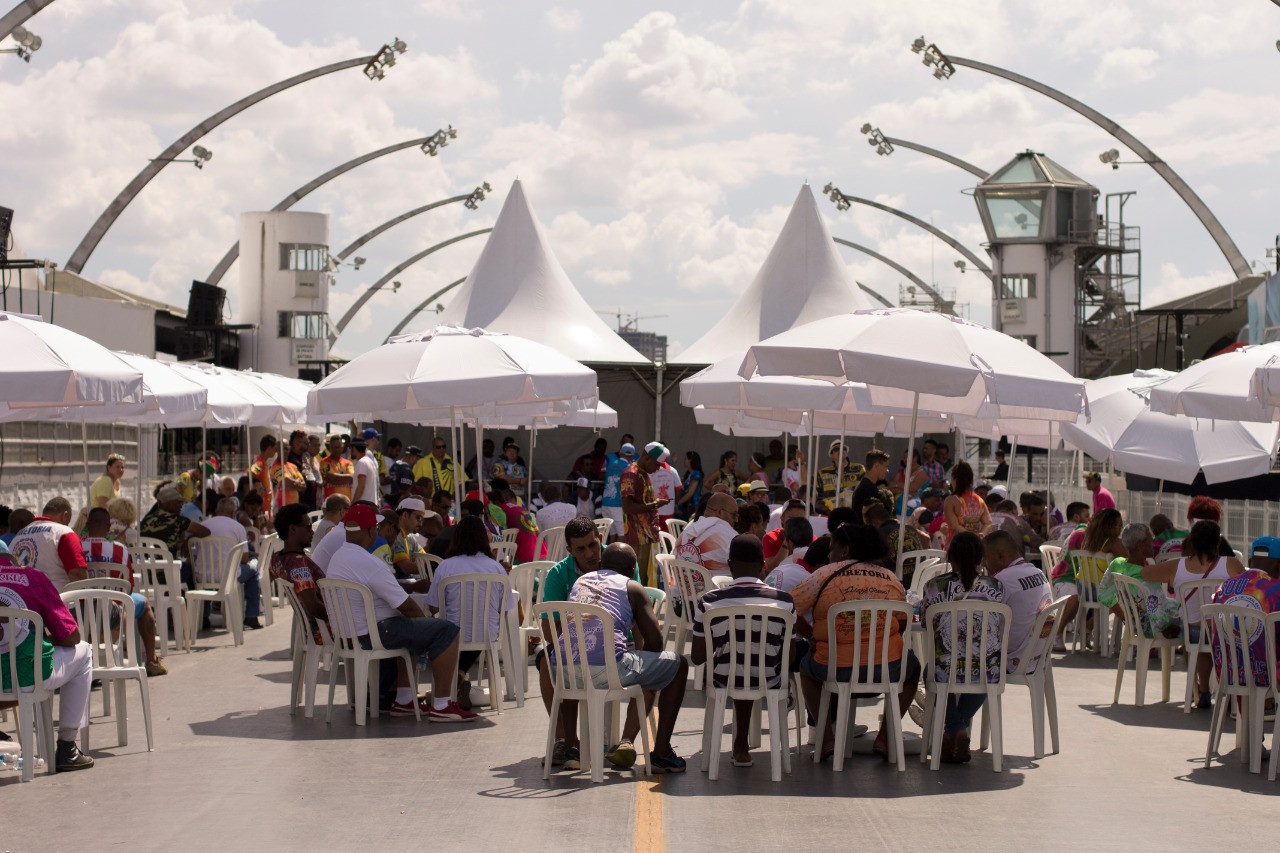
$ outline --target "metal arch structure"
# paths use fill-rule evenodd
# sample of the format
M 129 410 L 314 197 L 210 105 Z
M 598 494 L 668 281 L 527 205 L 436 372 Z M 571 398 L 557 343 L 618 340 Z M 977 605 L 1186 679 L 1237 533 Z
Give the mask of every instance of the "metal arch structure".
M 335 326 L 335 336 L 341 334 L 345 328 L 358 312 L 378 290 L 406 269 L 437 251 L 460 241 L 491 232 L 493 228 L 485 228 L 452 237 L 414 255 L 392 269 L 362 293 L 355 303 L 351 306 Z
M 898 138 L 886 137 L 884 138 L 895 147 L 899 147 L 917 151 L 941 160 L 962 169 L 979 178 L 980 182 L 990 176 L 990 172 L 962 159 L 933 148 Z
M 861 290 L 886 308 L 892 308 L 897 307 L 889 300 L 868 286 L 860 282 L 855 282 Z
M 45 7 L 51 4 L 54 0 L 23 0 L 1 18 L 0 16 L 0 40 L 9 36 L 15 29 L 23 24 Z
M 295 190 L 270 209 L 277 212 L 289 210 L 294 204 L 331 180 L 359 166 L 383 156 L 426 143 L 431 137 L 423 137 L 402 142 L 373 151 L 348 161 L 327 171 Z M 205 279 L 208 284 L 217 285 L 233 263 L 238 259 L 240 247 L 238 240 L 227 252 Z
M 949 304 L 936 289 L 926 283 L 922 279 L 895 261 L 869 248 L 845 239 L 833 237 L 835 243 L 845 246 L 867 255 L 885 264 L 910 280 L 933 300 L 938 311 L 948 313 L 953 309 L 953 304 Z
M 202 121 L 170 145 L 142 169 L 105 209 L 81 240 L 64 267 L 67 271 L 80 274 L 88 260 L 109 229 L 141 190 L 174 159 L 190 146 L 224 122 L 251 106 L 294 86 L 336 72 L 366 65 L 375 60 L 378 53 L 320 67 L 273 84 L 234 103 Z
M 384 344 L 397 335 L 419 314 L 427 308 L 432 302 L 465 282 L 467 276 L 463 276 L 433 293 L 404 317 L 392 330 L 384 340 Z
M 439 207 L 468 199 L 473 194 L 465 194 L 447 198 L 413 209 L 385 222 L 358 238 L 333 257 L 339 262 L 344 261 L 358 249 L 387 230 L 413 217 Z
M 1113 120 L 1073 97 L 1032 79 L 1008 70 L 974 60 L 947 54 L 944 59 L 953 65 L 971 68 L 1018 84 L 1050 98 L 1088 119 L 1133 151 L 1166 182 L 1198 218 L 1220 250 L 1238 279 L 1243 279 L 1253 274 L 1250 266 L 1226 230 L 1207 205 L 1173 169 L 1142 142 Z

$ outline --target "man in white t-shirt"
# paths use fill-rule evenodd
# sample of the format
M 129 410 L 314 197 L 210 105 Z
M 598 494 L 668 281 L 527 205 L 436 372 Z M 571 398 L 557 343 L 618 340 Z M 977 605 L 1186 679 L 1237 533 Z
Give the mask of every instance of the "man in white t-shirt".
M 368 636 L 375 628 L 385 648 L 408 650 L 414 658 L 424 654 L 428 657 L 437 693 L 429 703 L 414 696 L 402 659 L 389 660 L 396 671 L 396 698 L 390 709 L 391 716 L 415 715 L 414 703 L 433 722 L 474 722 L 478 716 L 463 709 L 446 695 L 438 696 L 454 677 L 458 664 L 458 627 L 446 620 L 427 617 L 381 560 L 368 552 L 377 537 L 378 516 L 372 507 L 358 503 L 347 512 L 343 526 L 347 541 L 333 555 L 325 569 L 326 577 L 361 584 L 372 593 L 376 625 L 366 625 L 364 605 L 358 596 L 350 595 L 354 631 L 360 644 L 368 649 Z M 389 672 L 383 672 L 384 684 L 388 683 Z
M 680 475 L 668 462 L 670 455 L 669 449 L 660 460 L 656 470 L 650 474 L 650 481 L 654 492 L 655 500 L 663 501 L 663 505 L 658 509 L 659 530 L 667 530 L 667 521 L 674 517 L 676 507 L 675 502 L 682 489 L 682 483 Z M 652 442 L 645 447 L 646 454 L 660 443 Z
M 799 516 L 788 519 L 782 528 L 782 541 L 778 552 L 782 559 L 772 571 L 765 577 L 764 582 L 774 588 L 786 593 L 808 577 L 811 572 L 804 558 L 813 540 L 812 526 L 807 517 Z
M 566 502 L 562 499 L 562 492 L 559 485 L 553 483 L 545 486 L 541 492 L 547 504 L 536 512 L 538 531 L 545 531 L 553 527 L 561 527 L 578 514 L 574 505 Z
M 688 525 L 681 535 L 676 556 L 681 559 L 681 552 L 689 553 L 690 549 L 698 550 L 700 564 L 715 574 L 729 578 L 728 554 L 730 545 L 737 533 L 734 527 L 738 512 L 736 500 L 726 493 L 715 493 L 709 498 L 705 514 Z
M 254 630 L 264 627 L 260 621 L 261 599 L 260 580 L 257 566 L 253 553 L 246 548 L 242 555 L 238 579 L 242 587 L 244 602 L 244 627 Z M 211 536 L 224 537 L 232 540 L 237 543 L 249 541 L 246 527 L 235 519 L 237 508 L 236 502 L 230 498 L 221 498 L 218 503 L 214 515 L 201 522 Z
M 1013 536 L 1001 529 L 984 536 L 984 561 L 991 575 L 999 580 L 1004 588 L 1004 602 L 1012 611 L 1008 648 L 1007 669 L 1013 671 L 1025 655 L 1033 653 L 1031 630 L 1037 617 L 1053 601 L 1049 583 L 1043 571 L 1023 559 L 1022 549 Z M 1051 625 L 1039 642 L 1046 643 L 1053 632 Z
M 372 451 L 368 450 L 363 442 L 353 442 L 352 447 L 354 452 L 359 454 L 355 463 L 353 487 L 353 502 L 366 501 L 376 506 L 380 505 L 381 497 L 380 479 L 378 462 Z

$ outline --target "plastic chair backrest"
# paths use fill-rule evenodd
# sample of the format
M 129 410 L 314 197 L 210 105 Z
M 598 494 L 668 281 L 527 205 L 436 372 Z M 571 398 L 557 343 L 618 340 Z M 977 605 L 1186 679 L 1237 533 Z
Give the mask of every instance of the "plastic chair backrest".
M 413 555 L 413 560 L 415 571 L 419 579 L 424 579 L 433 582 L 435 572 L 443 559 L 435 555 L 424 552 L 415 552 Z
M 273 556 L 282 547 L 278 534 L 273 532 L 261 538 L 257 544 L 256 558 L 264 576 L 269 576 L 270 563 Z
M 545 559 L 557 562 L 567 556 L 564 529 L 564 525 L 548 528 L 543 537 L 543 541 L 546 548 Z
M 537 607 L 545 587 L 545 579 L 548 572 L 556 563 L 548 560 L 525 562 L 513 567 L 510 574 L 512 585 L 524 610 L 523 627 L 534 627 L 537 623 L 535 616 Z
M 494 559 L 500 562 L 510 563 L 514 561 L 517 548 L 516 542 L 510 542 L 504 541 L 491 543 L 490 548 Z
M 1005 683 L 1008 642 L 1012 611 L 1006 604 L 973 599 L 939 602 L 928 608 L 925 617 L 931 648 L 938 650 L 941 637 L 945 651 L 943 661 L 936 661 L 933 669 L 935 681 L 949 684 L 952 689 L 959 689 L 963 692 L 980 692 L 968 678 L 974 669 L 986 672 L 981 685 Z M 987 663 L 998 651 L 997 679 L 992 680 L 992 672 Z M 945 677 L 938 677 L 945 671 Z
M 298 640 L 305 645 L 313 636 L 310 628 L 312 620 L 299 599 L 292 583 L 282 583 L 281 587 L 285 598 L 292 610 L 294 619 L 293 626 L 294 631 L 301 631 L 302 635 Z M 327 632 L 321 631 L 321 638 L 325 636 Z
M 1039 547 L 1042 559 L 1042 566 L 1047 576 L 1051 575 L 1052 569 L 1059 561 L 1061 557 L 1062 546 L 1045 543 Z
M 920 570 L 922 562 L 928 558 L 936 558 L 938 562 L 943 563 L 947 561 L 946 551 L 939 549 L 922 549 L 904 552 L 897 563 L 897 572 L 899 579 L 905 575 L 905 568 L 909 560 L 915 571 Z
M 668 554 L 657 554 L 653 557 L 659 568 L 663 581 L 663 586 L 669 593 L 673 593 L 676 589 L 676 583 L 674 571 L 672 567 L 672 561 L 676 558 L 672 555 Z
M 467 573 L 449 576 L 439 582 L 439 597 L 441 616 L 448 611 L 446 605 L 451 596 L 457 596 L 460 634 L 459 641 L 461 646 L 481 646 L 498 640 L 501 633 L 501 616 L 511 598 L 511 580 L 506 574 L 480 573 Z M 497 636 L 490 636 L 488 628 L 492 622 L 496 625 Z
M 78 623 L 82 641 L 90 646 L 93 668 L 136 667 L 140 665 L 136 657 L 134 606 L 132 598 L 125 592 L 102 589 L 80 589 L 61 593 L 61 599 Z M 114 614 L 119 618 L 118 634 L 114 641 L 111 621 Z
M 676 546 L 676 537 L 666 531 L 658 531 L 660 553 L 669 554 L 673 554 Z
M 348 652 L 357 648 L 357 629 L 354 617 L 356 608 L 363 608 L 371 650 L 383 650 L 377 627 L 372 594 L 366 586 L 352 582 L 330 578 L 321 578 L 317 582 L 329 618 L 328 622 L 335 644 Z
M 599 535 L 602 540 L 607 540 L 610 534 L 613 524 L 613 519 L 609 518 L 599 518 L 594 520 Z
M 1148 591 L 1142 580 L 1111 572 L 1119 605 L 1125 622 L 1133 632 L 1134 636 L 1148 636 L 1142 617 L 1146 610 Z
M 651 608 L 657 613 L 661 612 L 662 605 L 666 602 L 666 593 L 661 589 L 646 586 L 644 588 L 649 600 Z
M 152 558 L 167 560 L 175 559 L 174 555 L 163 541 L 152 537 L 140 537 L 136 545 L 130 549 L 134 552 L 135 560 L 139 559 L 139 554 Z
M 939 561 L 935 558 L 927 558 L 917 564 L 911 582 L 910 590 L 918 595 L 923 595 L 924 585 L 934 578 L 949 571 L 949 564 L 944 561 Z
M 1213 595 L 1221 585 L 1222 578 L 1198 578 L 1180 584 L 1176 592 L 1179 603 L 1179 610 L 1184 626 L 1201 625 L 1203 621 L 1203 607 L 1212 603 Z M 1201 632 L 1201 645 L 1205 644 L 1208 638 Z
M 1043 610 L 1039 613 L 1030 630 L 1027 652 L 1017 663 L 1011 675 L 1025 677 L 1039 671 L 1044 662 L 1052 665 L 1051 649 L 1052 645 L 1051 640 L 1055 627 L 1061 624 L 1062 613 L 1070 599 L 1066 595 L 1054 600 Z
M 515 528 L 504 528 L 501 534 L 502 541 L 510 543 L 515 543 L 519 532 L 519 530 Z
M 316 510 L 308 513 L 307 516 L 309 521 L 313 527 L 322 519 L 324 514 L 323 510 Z
M 593 623 L 598 622 L 601 633 L 607 643 L 612 643 L 614 624 L 613 616 L 601 606 L 569 602 L 545 602 L 537 608 L 545 629 L 549 634 L 549 642 L 546 647 L 552 665 L 549 669 L 555 688 L 571 695 L 582 695 L 594 688 L 589 665 L 585 653 L 588 633 L 594 629 Z M 612 654 L 604 654 L 608 690 L 622 690 L 616 660 Z
M 669 519 L 667 522 L 667 529 L 676 540 L 678 541 L 688 522 L 683 520 L 675 519 Z
M 1266 656 L 1267 673 L 1274 673 L 1280 670 L 1280 661 L 1277 650 L 1277 633 L 1280 629 L 1280 612 L 1267 614 L 1264 623 L 1264 632 Z M 1279 685 L 1272 683 L 1271 688 L 1272 695 L 1276 696 Z
M 734 694 L 745 693 L 763 696 L 766 690 L 784 688 L 789 682 L 790 651 L 795 618 L 794 612 L 767 605 L 748 604 L 710 608 L 704 612 L 704 638 L 707 660 L 712 669 L 711 682 L 715 685 L 717 653 L 727 653 L 727 686 Z M 776 646 L 768 635 L 773 623 L 780 623 L 778 642 Z M 720 638 L 716 636 L 716 624 L 726 621 L 730 622 Z M 723 647 L 717 647 L 716 639 L 722 639 Z
M 12 653 L 15 646 L 31 634 L 40 639 L 44 637 L 44 624 L 41 615 L 34 611 L 22 608 L 0 607 L 0 654 L 5 658 L 11 690 L 6 692 L 3 688 L 3 681 L 0 681 L 0 699 L 7 701 L 17 701 L 20 682 L 16 654 Z M 37 654 L 32 659 L 33 692 L 38 695 L 43 692 L 42 656 Z
M 1201 610 L 1205 621 L 1213 626 L 1218 652 L 1215 656 L 1215 662 L 1221 661 L 1219 678 L 1230 692 L 1240 693 L 1257 685 L 1270 685 L 1271 679 L 1268 674 L 1265 647 L 1260 655 L 1253 647 L 1252 638 L 1265 630 L 1265 612 L 1237 605 L 1208 604 Z
M 209 536 L 202 538 L 192 538 L 189 543 L 194 579 L 198 588 L 207 589 L 221 589 L 226 575 L 230 569 L 229 559 L 238 542 L 231 537 Z
M 1068 552 L 1068 558 L 1075 568 L 1077 583 L 1081 588 L 1083 598 L 1086 587 L 1095 587 L 1100 582 L 1112 559 L 1111 554 L 1100 554 L 1085 550 L 1073 550 Z M 1088 595 L 1088 600 L 1092 601 L 1096 600 L 1096 590 L 1093 595 Z
M 107 590 L 121 592 L 127 595 L 132 591 L 130 581 L 122 577 L 101 576 L 103 577 L 91 577 L 83 580 L 71 582 L 64 586 L 62 592 L 66 593 L 81 590 Z M 102 565 L 117 566 L 122 570 L 127 571 L 121 564 L 108 564 L 98 563 L 89 565 L 104 566 Z
M 691 618 L 694 607 L 708 591 L 715 589 L 712 572 L 704 567 L 674 557 L 670 562 L 675 581 L 675 588 L 679 597 L 686 603 L 683 611 L 686 619 Z
M 888 666 L 891 640 L 894 634 L 894 624 L 901 616 L 903 629 L 910 626 L 914 608 L 905 602 L 881 599 L 864 599 L 842 602 L 829 608 L 827 614 L 828 658 L 834 664 L 840 647 L 841 623 L 852 626 L 853 640 L 851 644 L 853 669 L 851 679 L 854 684 L 877 685 L 901 684 L 906 672 L 905 663 L 899 667 L 898 678 L 889 678 Z M 827 679 L 830 683 L 837 681 L 837 666 L 829 665 Z M 881 665 L 880 678 L 875 678 L 875 665 Z M 866 667 L 866 678 L 858 678 L 861 667 Z

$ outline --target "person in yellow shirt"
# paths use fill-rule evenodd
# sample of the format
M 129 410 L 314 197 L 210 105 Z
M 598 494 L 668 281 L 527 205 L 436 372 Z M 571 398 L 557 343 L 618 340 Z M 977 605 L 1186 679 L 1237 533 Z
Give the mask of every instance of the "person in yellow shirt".
M 418 461 L 413 468 L 413 474 L 415 481 L 425 478 L 431 481 L 433 486 L 433 494 L 437 492 L 452 492 L 454 488 L 454 462 L 446 453 L 446 444 L 443 438 L 433 438 L 431 453 Z
M 111 454 L 107 459 L 104 473 L 90 485 L 90 508 L 105 508 L 110 500 L 120 497 L 121 479 L 125 470 L 125 457 L 119 454 Z
M 354 463 L 343 455 L 343 443 L 341 435 L 335 434 L 328 438 L 328 454 L 320 460 L 320 470 L 324 488 L 324 496 L 325 500 L 334 495 L 342 495 L 350 500 L 352 495 L 352 486 L 354 479 Z

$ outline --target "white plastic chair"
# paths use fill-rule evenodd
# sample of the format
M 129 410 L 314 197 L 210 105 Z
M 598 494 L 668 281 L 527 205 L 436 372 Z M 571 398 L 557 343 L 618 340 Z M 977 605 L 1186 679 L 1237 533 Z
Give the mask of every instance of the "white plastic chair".
M 550 673 L 554 690 L 549 716 L 543 778 L 550 779 L 556 727 L 562 701 L 579 701 L 582 747 L 580 751 L 584 768 L 590 770 L 593 783 L 602 782 L 606 731 L 606 707 L 612 704 L 626 702 L 636 703 L 637 714 L 643 720 L 645 716 L 643 689 L 638 685 L 625 687 L 621 685 L 615 657 L 611 652 L 614 627 L 612 615 L 602 607 L 568 602 L 549 602 L 539 605 L 538 619 L 545 619 L 550 641 L 546 646 Z M 603 657 L 608 687 L 595 688 L 584 651 L 588 648 L 587 637 L 596 627 L 596 622 L 606 645 Z M 641 725 L 639 731 L 647 776 L 652 773 L 648 725 Z M 580 713 L 585 704 L 586 714 Z
M 1280 659 L 1277 654 L 1277 633 L 1280 629 L 1280 612 L 1268 614 L 1264 622 L 1265 641 L 1268 673 L 1276 673 L 1280 664 Z M 1276 781 L 1278 765 L 1280 761 L 1280 741 L 1275 737 L 1280 730 L 1280 724 L 1273 720 L 1272 743 L 1268 772 L 1268 780 L 1272 782 Z M 1273 677 L 1270 681 L 1270 695 L 1280 708 L 1280 685 Z
M 896 676 L 890 675 L 889 650 L 893 634 L 892 623 L 899 620 L 909 629 L 914 609 L 904 602 L 874 599 L 841 602 L 827 610 L 828 649 L 830 661 L 826 680 L 823 684 L 817 718 L 818 741 L 813 744 L 815 764 L 821 760 L 820 744 L 829 716 L 831 695 L 836 695 L 835 744 L 833 770 L 843 771 L 849 716 L 854 694 L 881 694 L 884 698 L 884 721 L 888 729 L 889 760 L 895 761 L 900 772 L 906 771 L 899 699 L 906 675 L 907 661 L 905 643 Z M 853 626 L 854 641 L 851 645 L 853 672 L 849 681 L 839 681 L 836 663 L 839 637 L 838 621 Z M 864 658 L 863 636 L 870 655 Z M 866 670 L 866 678 L 858 678 L 863 666 Z M 875 678 L 877 665 L 881 672 Z
M 678 542 L 679 539 L 688 523 L 687 521 L 672 518 L 667 521 L 667 529 L 676 540 Z
M 501 538 L 503 542 L 511 543 L 515 544 L 519 531 L 517 528 L 504 528 L 501 533 Z
M 1214 698 L 1205 762 L 1206 770 L 1210 766 L 1213 755 L 1218 749 L 1229 706 L 1238 698 L 1241 712 L 1236 721 L 1236 747 L 1240 750 L 1241 763 L 1248 762 L 1251 773 L 1260 773 L 1265 700 L 1272 691 L 1274 678 L 1268 676 L 1265 683 L 1257 685 L 1254 671 L 1256 665 L 1266 665 L 1264 661 L 1255 660 L 1250 640 L 1252 636 L 1267 629 L 1266 613 L 1252 608 L 1235 605 L 1209 604 L 1202 607 L 1202 617 L 1213 627 L 1214 643 L 1218 644 L 1222 663 Z
M 424 579 L 434 583 L 434 575 L 436 570 L 443 560 L 439 556 L 424 552 L 418 552 L 413 555 L 413 561 L 415 573 L 419 579 Z
M 440 582 L 438 594 L 442 619 L 446 610 L 445 603 L 452 594 L 458 596 L 459 629 L 459 652 L 479 651 L 481 671 L 486 672 L 491 706 L 499 715 L 502 711 L 503 682 L 500 664 L 502 647 L 511 648 L 511 639 L 507 632 L 508 621 L 503 617 L 512 596 L 511 580 L 506 574 L 478 573 L 451 575 Z M 497 636 L 490 636 L 490 618 L 496 607 L 498 627 Z M 450 685 L 450 699 L 456 698 L 457 679 L 456 674 Z M 523 691 L 517 694 L 517 707 L 523 707 L 524 701 Z
M 101 589 L 79 589 L 62 593 L 61 598 L 76 620 L 82 640 L 89 645 L 92 658 L 93 678 L 103 680 L 104 703 L 108 686 L 113 690 L 118 741 L 119 746 L 126 746 L 128 742 L 125 681 L 132 680 L 138 681 L 149 752 L 154 749 L 148 678 L 140 658 L 133 599 L 125 592 Z M 88 752 L 91 727 L 87 726 L 81 732 L 82 749 Z M 111 624 L 113 613 L 119 618 L 118 636 L 114 640 Z
M 697 605 L 706 593 L 715 589 L 713 573 L 704 567 L 673 557 L 669 563 L 674 578 L 676 594 L 680 601 L 681 613 L 678 621 L 674 642 L 675 651 L 683 655 L 685 641 L 692 634 L 693 620 Z
M 942 681 L 935 661 L 925 682 L 929 700 L 925 704 L 924 730 L 927 743 L 921 750 L 921 761 L 930 760 L 931 769 L 938 770 L 948 695 L 981 694 L 987 696 L 986 713 L 990 715 L 990 733 L 994 771 L 999 772 L 1002 766 L 1003 750 L 1001 700 L 1007 681 L 1006 668 L 1009 632 L 1012 619 L 1011 608 L 1001 603 L 965 599 L 935 604 L 926 611 L 924 618 L 929 635 L 929 648 L 938 649 L 937 639 L 940 634 L 946 638 L 948 679 Z M 994 654 L 992 633 L 998 646 L 997 681 L 990 682 L 986 664 L 989 655 Z M 977 667 L 981 675 L 980 681 L 959 680 L 957 676 L 968 677 L 972 672 L 970 664 Z M 961 639 L 958 629 L 961 623 L 966 626 L 966 635 Z
M 273 608 L 286 606 L 285 597 L 277 592 L 276 581 L 272 579 L 270 571 L 271 561 L 274 555 L 282 546 L 278 534 L 274 532 L 259 538 L 256 556 L 261 593 L 261 609 L 265 626 L 273 625 Z
M 1209 627 L 1203 617 L 1203 607 L 1212 603 L 1212 597 L 1223 581 L 1219 578 L 1197 579 L 1185 582 L 1177 588 L 1180 615 L 1184 625 L 1183 640 L 1188 658 L 1187 679 L 1184 697 L 1184 713 L 1190 714 L 1196 698 L 1195 693 L 1195 677 L 1198 658 L 1200 654 L 1211 654 L 1212 648 L 1209 635 Z M 1194 599 L 1199 618 L 1193 621 L 1191 617 L 1191 603 Z M 1193 642 L 1191 638 L 1191 630 L 1193 626 L 1199 629 L 1198 640 Z
M 1053 637 L 1069 598 L 1064 596 L 1055 600 L 1039 614 L 1030 631 L 1031 642 L 1027 653 L 1007 677 L 1007 684 L 1027 686 L 1030 692 L 1034 751 L 1034 758 L 1044 758 L 1044 723 L 1047 715 L 1052 753 L 1057 754 L 1060 749 L 1055 687 L 1053 677 L 1051 652 Z M 989 741 L 989 722 L 984 708 L 979 748 L 986 749 Z
M 1057 565 L 1061 558 L 1061 553 L 1064 546 L 1060 543 L 1044 543 L 1039 546 L 1039 550 L 1041 555 L 1041 568 L 1046 577 L 1052 582 L 1052 575 L 1053 567 Z
M 316 510 L 308 513 L 307 516 L 310 524 L 314 527 L 324 516 L 323 510 Z
M 378 661 L 389 658 L 403 660 L 412 687 L 415 718 L 420 722 L 421 714 L 417 699 L 418 685 L 415 660 L 407 649 L 388 649 L 383 646 L 377 626 L 372 594 L 364 585 L 331 578 L 323 578 L 316 581 L 329 616 L 327 625 L 334 643 L 334 653 L 348 664 L 348 701 L 354 705 L 356 726 L 365 726 L 368 708 L 376 718 L 379 712 L 380 677 Z M 370 649 L 364 649 L 359 642 L 354 614 L 357 607 L 363 608 Z M 326 723 L 331 723 L 338 666 L 331 665 Z
M 150 599 L 155 615 L 162 649 L 167 652 L 170 644 L 170 623 L 172 623 L 172 643 L 175 649 L 191 650 L 186 604 L 181 578 L 181 563 L 173 557 L 162 541 L 148 537 L 140 539 L 131 549 L 135 570 L 141 571 L 142 579 L 138 589 Z
M 1137 708 L 1145 705 L 1145 691 L 1150 649 L 1159 649 L 1161 657 L 1162 692 L 1162 702 L 1169 702 L 1173 652 L 1183 643 L 1180 637 L 1169 638 L 1161 636 L 1147 638 L 1142 629 L 1141 616 L 1145 608 L 1147 592 L 1142 581 L 1112 572 L 1119 604 L 1124 615 L 1122 640 L 1120 645 L 1113 704 L 1118 704 L 1129 651 L 1136 649 L 1135 670 L 1135 701 Z
M 923 596 L 924 587 L 928 582 L 949 570 L 949 564 L 934 557 L 928 557 L 917 562 L 911 582 L 910 591 L 919 596 Z
M 62 594 L 83 590 L 105 590 L 123 593 L 129 595 L 131 591 L 131 586 L 129 581 L 122 577 L 114 577 L 108 576 L 92 577 L 86 579 L 70 582 L 63 587 Z M 92 573 L 92 566 L 116 566 L 122 571 L 128 571 L 122 564 L 104 563 L 90 564 Z
M 519 695 L 524 696 L 528 691 L 528 643 L 531 638 L 542 638 L 542 633 L 537 611 L 545 585 L 546 574 L 556 564 L 549 560 L 527 562 L 513 567 L 510 575 L 513 588 L 518 598 L 522 612 L 512 638 L 512 666 L 509 674 L 519 674 Z
M 293 612 L 292 668 L 290 714 L 295 714 L 300 701 L 304 704 L 304 716 L 309 719 L 314 717 L 314 700 L 321 662 L 328 661 L 328 666 L 336 668 L 333 645 L 324 642 L 329 633 L 324 625 L 319 632 L 320 642 L 310 628 L 311 621 L 291 585 L 285 584 L 281 586 L 285 598 Z
M 556 562 L 563 558 L 564 542 L 564 525 L 558 525 L 539 530 L 535 544 L 534 555 L 536 559 L 544 559 Z M 546 557 L 542 556 L 544 545 L 546 549 Z
M 713 636 L 715 624 L 727 620 L 726 639 L 729 678 L 724 686 L 712 685 L 705 704 L 702 753 L 702 767 L 710 780 L 718 780 L 723 736 L 722 731 L 724 714 L 730 700 L 763 702 L 769 715 L 771 778 L 775 783 L 781 781 L 783 771 L 791 774 L 791 763 L 786 703 L 790 684 L 790 650 L 795 617 L 794 612 L 766 605 L 743 605 L 713 608 L 705 614 L 704 636 L 707 666 L 713 670 L 717 652 Z M 767 659 L 772 643 L 766 639 L 771 623 L 781 623 L 780 664 L 776 671 L 767 668 Z M 769 687 L 770 675 L 776 675 L 777 686 Z
M 607 542 L 613 525 L 613 519 L 609 518 L 598 518 L 594 520 L 598 535 L 602 540 Z
M 16 654 L 5 654 L 11 690 L 6 691 L 0 686 L 0 702 L 16 702 L 16 722 L 18 741 L 24 761 L 20 776 L 22 783 L 33 780 L 36 763 L 36 744 L 45 762 L 48 775 L 56 773 L 56 743 L 52 712 L 53 692 L 44 686 L 41 656 L 32 656 L 32 690 L 24 690 L 18 687 L 20 683 Z M 44 625 L 42 617 L 34 611 L 20 608 L 0 607 L 0 644 L 8 650 L 14 646 L 15 634 L 19 641 L 29 633 L 37 637 L 44 637 Z
M 677 591 L 677 584 L 671 562 L 676 557 L 668 554 L 654 554 L 654 560 L 659 570 L 662 586 L 666 593 L 662 609 L 659 613 L 663 630 L 664 649 L 675 639 L 678 628 L 679 617 L 675 615 L 672 604 Z
M 493 558 L 499 562 L 509 564 L 514 562 L 517 548 L 516 542 L 499 541 L 491 543 L 490 547 Z
M 670 533 L 663 530 L 658 530 L 658 547 L 657 554 L 664 554 L 669 555 L 674 554 L 676 545 L 676 538 Z
M 191 539 L 190 545 L 196 588 L 186 591 L 188 642 L 193 646 L 201 623 L 203 606 L 207 602 L 221 602 L 224 627 L 230 629 L 236 647 L 243 643 L 243 607 L 240 596 L 238 576 L 242 558 L 247 542 L 235 543 L 232 538 L 211 536 L 200 539 Z
M 929 558 L 934 558 L 940 563 L 945 563 L 947 559 L 946 550 L 936 549 L 919 549 L 921 550 L 905 551 L 897 561 L 897 576 L 901 579 L 904 575 L 904 569 L 908 560 L 916 560 L 913 564 L 917 573 L 921 567 L 921 562 Z
M 1112 559 L 1111 554 L 1098 554 L 1085 550 L 1073 550 L 1068 552 L 1068 558 L 1075 569 L 1079 603 L 1076 615 L 1073 652 L 1080 650 L 1090 614 L 1094 615 L 1094 630 L 1098 637 L 1096 648 L 1102 656 L 1109 656 L 1111 652 L 1110 610 L 1098 600 L 1098 586 Z

